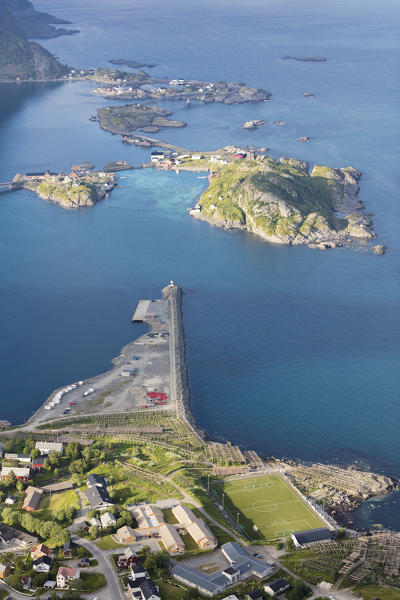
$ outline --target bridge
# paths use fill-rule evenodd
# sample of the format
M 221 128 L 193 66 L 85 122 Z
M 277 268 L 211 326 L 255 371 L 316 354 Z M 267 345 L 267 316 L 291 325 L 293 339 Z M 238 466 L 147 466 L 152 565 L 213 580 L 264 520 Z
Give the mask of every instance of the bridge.
M 18 181 L 11 181 L 9 182 L 0 182 L 0 192 L 20 189 L 23 187 L 23 183 Z

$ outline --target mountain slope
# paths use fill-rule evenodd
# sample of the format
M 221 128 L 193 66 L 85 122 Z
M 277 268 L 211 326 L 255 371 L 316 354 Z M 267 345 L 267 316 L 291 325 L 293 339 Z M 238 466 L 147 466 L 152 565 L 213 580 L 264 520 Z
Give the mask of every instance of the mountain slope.
M 16 78 L 27 79 L 51 79 L 61 77 L 68 71 L 67 67 L 58 62 L 50 53 L 36 42 L 30 42 L 25 38 L 18 34 L 18 30 L 17 25 L 13 16 L 6 5 L 5 0 L 0 0 L 0 80 L 12 80 Z
M 70 22 L 46 13 L 35 10 L 32 4 L 29 0 L 5 0 L 6 5 L 14 17 L 18 34 L 25 38 L 50 38 L 57 37 L 61 35 L 69 35 L 79 32 L 76 30 L 71 30 L 63 28 L 57 28 L 52 24 L 69 24 Z

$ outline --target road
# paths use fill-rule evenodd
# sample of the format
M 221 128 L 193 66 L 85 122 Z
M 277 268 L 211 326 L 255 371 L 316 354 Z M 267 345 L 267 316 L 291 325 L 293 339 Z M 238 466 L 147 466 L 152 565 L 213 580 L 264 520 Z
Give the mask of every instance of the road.
M 81 545 L 93 554 L 93 557 L 98 561 L 100 569 L 99 569 L 105 576 L 107 583 L 107 589 L 100 590 L 94 594 L 100 599 L 98 600 L 119 600 L 117 599 L 126 600 L 126 597 L 120 585 L 120 579 L 110 563 L 107 555 L 96 546 L 96 544 L 80 537 L 74 534 L 70 537 L 73 541 Z

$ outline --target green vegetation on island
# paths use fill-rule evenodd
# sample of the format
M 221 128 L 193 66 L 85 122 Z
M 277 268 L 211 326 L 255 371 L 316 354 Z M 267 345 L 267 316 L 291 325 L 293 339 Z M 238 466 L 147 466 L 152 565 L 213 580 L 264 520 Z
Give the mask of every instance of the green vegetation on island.
M 198 170 L 202 168 L 211 172 L 209 187 L 202 195 L 191 215 L 222 227 L 243 229 L 255 233 L 270 242 L 297 245 L 307 244 L 313 247 L 325 248 L 339 246 L 350 242 L 354 238 L 368 239 L 374 237 L 369 218 L 361 211 L 362 205 L 357 196 L 359 190 L 358 183 L 361 174 L 352 167 L 337 169 L 315 166 L 310 173 L 308 164 L 299 160 L 282 158 L 278 161 L 263 155 L 250 159 L 242 152 L 227 160 L 215 159 L 213 163 L 209 155 L 202 156 L 200 160 L 184 159 L 180 168 Z
M 48 173 L 35 175 L 16 176 L 17 181 L 20 186 L 35 192 L 42 198 L 48 200 L 55 202 L 64 208 L 80 208 L 92 206 L 116 186 L 116 179 L 113 173 L 81 171 L 72 171 L 69 175 L 61 174 L 52 174 Z
M 133 131 L 138 130 L 145 132 L 157 132 L 160 128 L 173 127 L 184 127 L 186 123 L 179 121 L 168 120 L 168 116 L 172 114 L 170 111 L 144 105 L 133 104 L 129 104 L 124 106 L 118 106 L 102 108 L 97 111 L 98 116 L 101 128 L 114 133 L 125 135 Z

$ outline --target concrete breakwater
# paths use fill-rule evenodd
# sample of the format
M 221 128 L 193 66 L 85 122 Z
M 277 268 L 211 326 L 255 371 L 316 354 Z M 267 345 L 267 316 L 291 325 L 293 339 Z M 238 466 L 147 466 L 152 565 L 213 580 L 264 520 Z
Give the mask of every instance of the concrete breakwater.
M 190 402 L 190 394 L 189 381 L 186 360 L 186 350 L 182 309 L 182 289 L 172 283 L 162 289 L 163 298 L 168 301 L 171 316 L 170 359 L 170 387 L 171 399 L 175 400 L 176 408 L 176 413 L 179 419 L 188 423 L 194 430 L 197 435 L 201 436 L 191 411 Z

